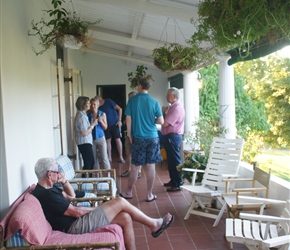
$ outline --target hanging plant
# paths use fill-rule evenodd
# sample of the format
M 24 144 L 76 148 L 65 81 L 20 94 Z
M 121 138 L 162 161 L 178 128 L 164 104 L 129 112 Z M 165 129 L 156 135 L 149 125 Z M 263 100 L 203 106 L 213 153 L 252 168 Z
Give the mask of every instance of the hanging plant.
M 155 49 L 153 51 L 154 63 L 156 67 L 163 71 L 186 70 L 193 70 L 207 58 L 212 57 L 206 50 L 202 50 L 197 46 L 185 47 L 177 43 L 171 43 Z
M 56 45 L 57 43 L 63 45 L 67 35 L 71 35 L 69 39 L 74 41 L 70 43 L 74 43 L 80 47 L 87 47 L 92 41 L 90 36 L 88 36 L 89 27 L 101 22 L 103 20 L 99 19 L 94 22 L 83 21 L 75 12 L 68 11 L 62 7 L 62 4 L 66 2 L 63 0 L 50 0 L 53 7 L 53 10 L 44 10 L 45 13 L 43 18 L 38 22 L 32 20 L 31 24 L 32 28 L 32 32 L 27 33 L 30 36 L 36 36 L 39 40 L 39 45 L 43 48 L 38 52 L 34 47 L 33 50 L 37 56 L 38 55 L 42 54 L 47 50 Z M 46 15 L 48 15 L 51 19 L 47 21 Z
M 258 48 L 265 45 L 265 40 L 267 44 L 273 44 L 280 41 L 287 41 L 290 45 L 290 4 L 289 0 L 272 1 L 264 0 L 214 0 L 205 0 L 199 3 L 198 11 L 199 17 L 196 23 L 192 22 L 197 27 L 197 32 L 193 34 L 189 43 L 194 44 L 204 41 L 209 41 L 217 53 L 237 48 L 236 50 L 242 58 L 249 56 L 253 48 Z
M 135 71 L 136 72 L 132 72 L 128 73 L 127 72 L 128 80 L 130 83 L 130 88 L 135 89 L 138 84 L 139 79 L 144 78 L 150 79 L 150 80 L 154 81 L 152 77 L 152 75 L 147 73 L 148 68 L 146 66 L 142 65 L 138 65 Z

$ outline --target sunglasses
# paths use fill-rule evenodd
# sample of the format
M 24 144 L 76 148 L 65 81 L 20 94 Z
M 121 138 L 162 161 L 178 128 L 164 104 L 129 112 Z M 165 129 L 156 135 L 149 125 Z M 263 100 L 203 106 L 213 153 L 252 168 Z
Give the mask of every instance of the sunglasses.
M 47 172 L 50 172 L 58 174 L 61 172 L 59 171 L 48 170 Z

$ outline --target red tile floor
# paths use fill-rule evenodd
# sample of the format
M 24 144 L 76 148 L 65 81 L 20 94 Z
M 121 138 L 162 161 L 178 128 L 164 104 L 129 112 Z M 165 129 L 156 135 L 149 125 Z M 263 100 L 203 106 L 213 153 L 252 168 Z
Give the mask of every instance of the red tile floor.
M 146 177 L 145 173 L 146 169 L 142 167 L 142 178 L 137 180 L 133 193 L 133 199 L 128 201 L 139 208 L 148 215 L 152 217 L 162 217 L 168 212 L 175 216 L 175 220 L 171 226 L 157 238 L 153 238 L 149 229 L 137 223 L 134 224 L 137 249 L 140 250 L 159 250 L 163 249 L 170 250 L 219 250 L 230 249 L 229 244 L 224 237 L 225 225 L 224 221 L 225 215 L 221 220 L 216 228 L 212 227 L 213 223 L 213 219 L 191 215 L 187 221 L 183 219 L 190 203 L 190 196 L 188 192 L 184 190 L 184 191 L 172 193 L 168 193 L 162 184 L 169 181 L 166 161 L 162 161 L 164 163 L 156 165 L 156 177 L 153 191 L 158 197 L 156 201 L 150 202 L 146 202 Z M 127 169 L 128 163 L 120 164 L 115 156 L 111 167 L 116 169 L 118 180 L 118 185 L 121 191 L 127 184 L 128 177 L 120 177 L 121 173 Z M 238 244 L 234 244 L 234 249 L 247 249 L 244 245 Z

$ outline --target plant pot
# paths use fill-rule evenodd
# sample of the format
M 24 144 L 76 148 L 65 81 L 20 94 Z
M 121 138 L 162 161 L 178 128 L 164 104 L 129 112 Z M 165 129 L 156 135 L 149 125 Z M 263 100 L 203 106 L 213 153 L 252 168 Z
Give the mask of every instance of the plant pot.
M 63 38 L 63 45 L 65 48 L 74 49 L 80 49 L 82 47 L 83 43 L 78 41 L 73 35 L 65 35 Z

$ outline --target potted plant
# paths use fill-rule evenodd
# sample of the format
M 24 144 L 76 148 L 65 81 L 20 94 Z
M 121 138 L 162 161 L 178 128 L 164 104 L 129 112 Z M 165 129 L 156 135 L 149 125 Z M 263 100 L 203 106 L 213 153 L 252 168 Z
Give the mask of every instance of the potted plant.
M 185 47 L 177 43 L 171 43 L 154 49 L 152 55 L 154 58 L 154 63 L 156 67 L 163 71 L 186 70 L 191 70 L 197 67 L 201 63 L 203 62 L 205 56 L 210 56 L 210 54 L 201 49 L 197 45 L 189 46 Z M 204 54 L 202 58 L 197 55 L 202 55 L 201 50 Z
M 191 153 L 187 155 L 186 155 L 183 163 L 177 166 L 177 170 L 180 171 L 181 176 L 182 174 L 183 179 L 186 179 L 190 184 L 192 181 L 192 179 L 193 173 L 188 171 L 183 171 L 182 168 L 190 168 L 194 169 L 205 170 L 207 162 L 207 160 L 204 155 L 196 151 L 193 152 L 195 153 Z M 195 182 L 201 182 L 203 177 L 203 173 L 197 173 Z
M 193 34 L 188 43 L 194 45 L 203 41 L 210 42 L 213 48 L 217 53 L 235 49 L 232 53 L 238 53 L 241 60 L 249 56 L 253 50 L 264 46 L 267 44 L 273 44 L 285 41 L 281 44 L 290 44 L 290 17 L 289 13 L 290 9 L 288 0 L 275 1 L 261 0 L 251 1 L 253 0 L 242 0 L 244 1 L 230 0 L 226 1 L 222 0 L 205 0 L 199 3 L 198 11 L 199 17 L 196 23 L 192 20 L 198 31 Z
M 86 47 L 91 43 L 91 39 L 88 35 L 89 27 L 102 21 L 100 19 L 94 22 L 90 22 L 82 20 L 75 12 L 68 11 L 61 6 L 65 1 L 63 0 L 51 0 L 51 3 L 54 9 L 48 10 L 44 10 L 45 14 L 38 23 L 32 20 L 31 24 L 32 28 L 32 32 L 27 33 L 30 36 L 36 36 L 39 40 L 39 45 L 43 48 L 38 52 L 34 47 L 33 50 L 37 55 L 43 54 L 47 50 L 54 46 L 58 43 L 62 45 L 69 43 L 68 48 L 82 47 Z M 46 15 L 47 15 L 52 19 L 46 20 Z
M 135 89 L 138 84 L 138 80 L 142 78 L 147 78 L 153 81 L 152 75 L 147 73 L 148 68 L 146 66 L 142 65 L 138 65 L 135 71 L 133 72 L 127 73 L 128 79 L 128 80 L 130 83 L 130 88 Z

